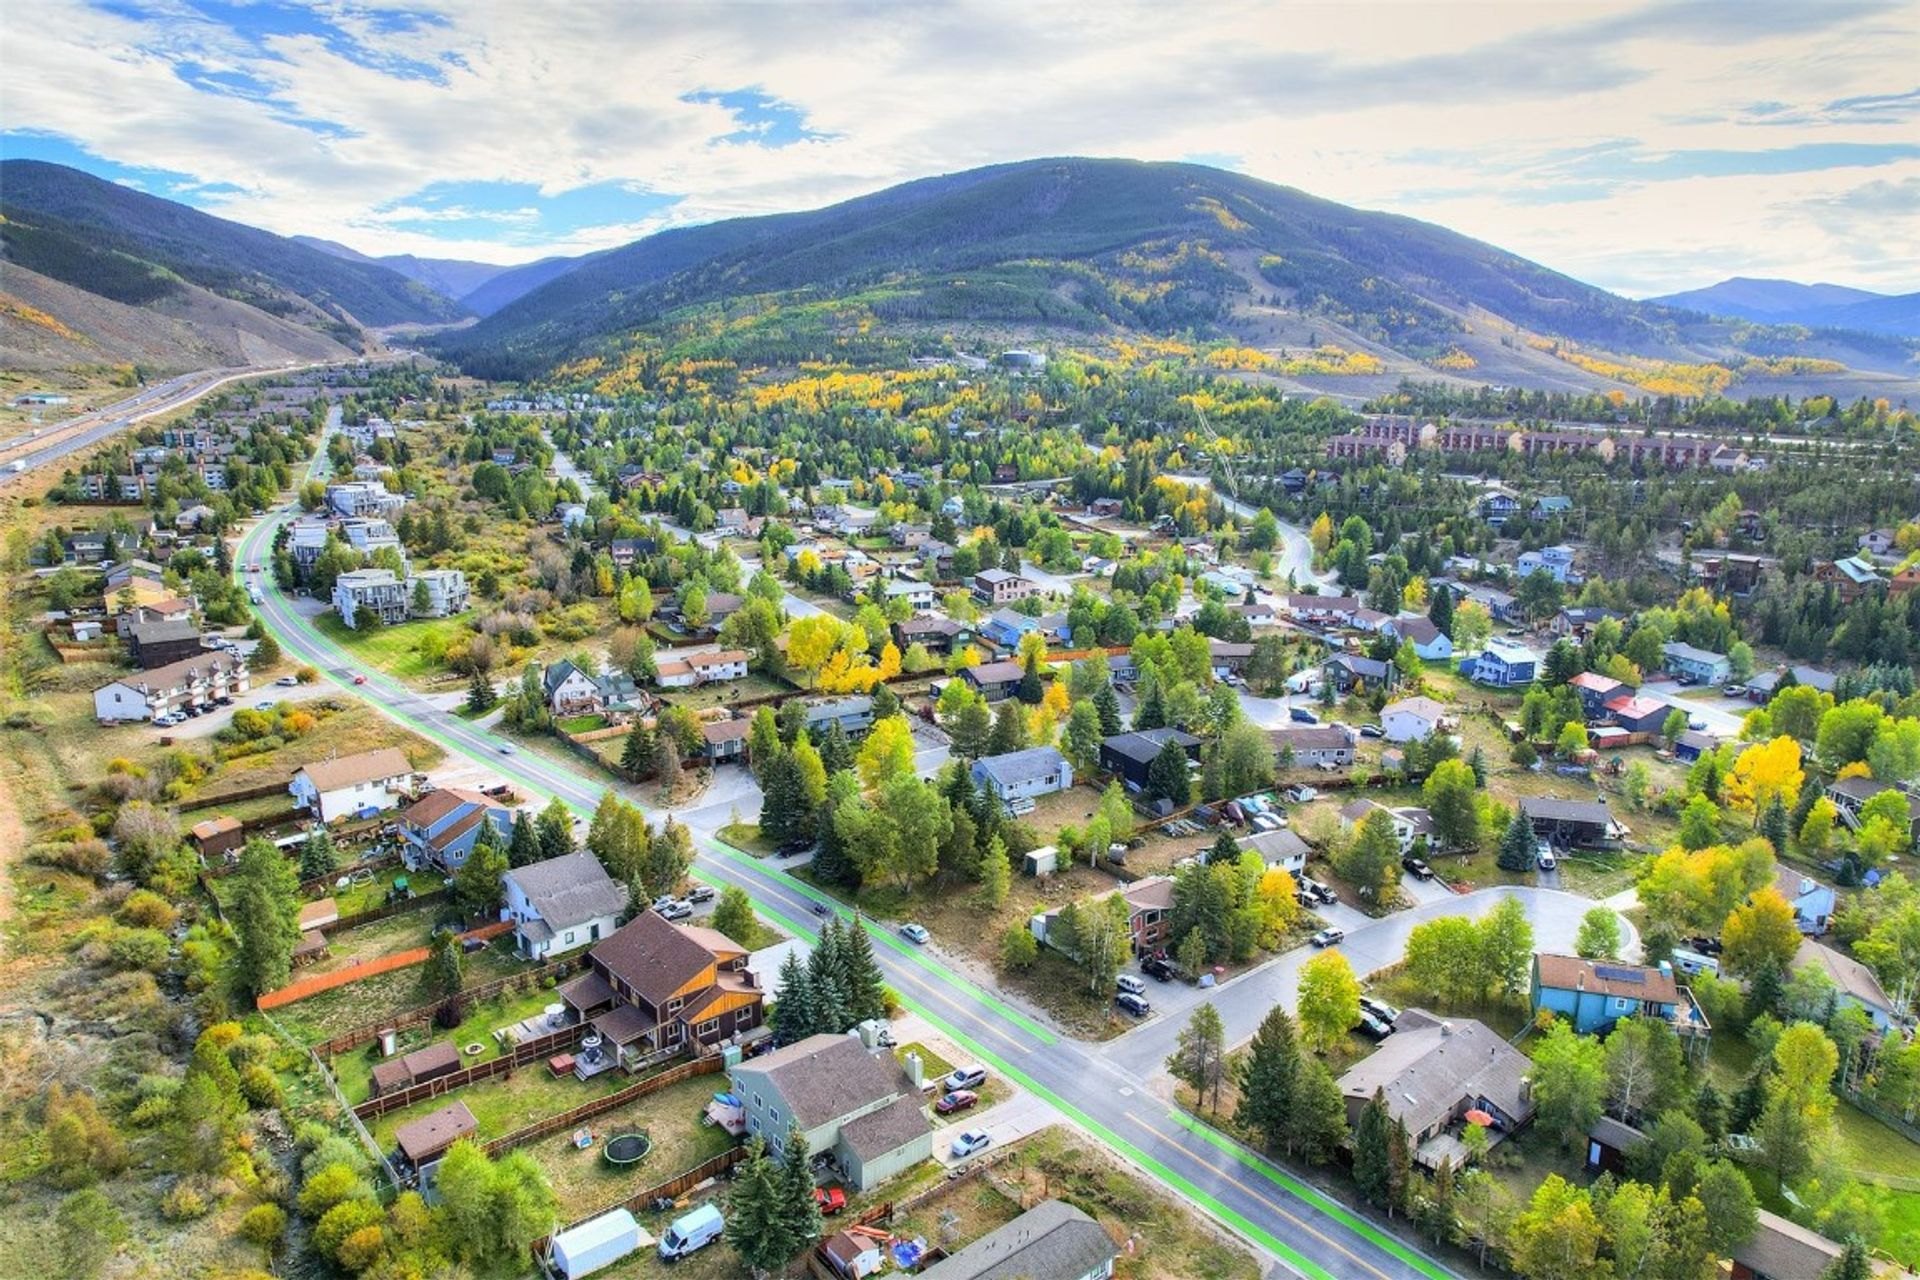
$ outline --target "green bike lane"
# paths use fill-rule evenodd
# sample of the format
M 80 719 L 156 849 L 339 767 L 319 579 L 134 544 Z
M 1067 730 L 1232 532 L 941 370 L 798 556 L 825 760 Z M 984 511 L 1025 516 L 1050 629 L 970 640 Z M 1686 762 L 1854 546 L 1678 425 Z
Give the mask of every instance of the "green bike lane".
M 858 921 L 871 937 L 887 979 L 906 1004 L 967 1053 L 1052 1106 L 1062 1117 L 1181 1197 L 1308 1280 L 1443 1280 L 1452 1274 L 1434 1260 L 1237 1142 L 1175 1110 L 1101 1055 L 1101 1046 L 1068 1041 L 995 994 L 948 968 L 880 923 L 860 916 L 814 887 L 696 830 L 696 877 L 715 885 L 734 884 L 746 890 L 763 916 L 793 936 L 813 941 L 823 911 Z M 346 692 L 362 696 L 379 712 L 452 754 L 483 764 L 531 794 L 560 800 L 581 817 L 589 817 L 607 784 L 543 756 L 519 750 L 504 755 L 498 739 L 376 671 L 365 669 L 295 609 L 268 570 L 257 577 L 263 602 L 257 609 L 288 655 L 321 669 Z M 244 535 L 234 558 L 236 575 L 247 563 L 259 562 L 289 510 L 282 508 Z

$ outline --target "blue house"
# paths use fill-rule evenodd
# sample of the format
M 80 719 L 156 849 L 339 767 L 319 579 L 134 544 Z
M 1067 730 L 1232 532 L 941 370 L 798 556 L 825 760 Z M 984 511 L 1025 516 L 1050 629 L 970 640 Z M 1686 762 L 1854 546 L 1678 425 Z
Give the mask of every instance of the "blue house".
M 1727 656 L 1678 642 L 1670 642 L 1663 646 L 1663 664 L 1666 671 L 1684 681 L 1715 685 L 1722 684 L 1730 678 L 1730 664 Z
M 1522 553 L 1517 559 L 1515 571 L 1517 577 L 1525 578 L 1537 571 L 1544 570 L 1556 581 L 1563 583 L 1575 580 L 1577 576 L 1573 573 L 1574 551 L 1568 545 L 1560 544 Z
M 479 838 L 483 824 L 490 824 L 502 848 L 511 839 L 514 815 L 512 810 L 481 793 L 458 788 L 442 788 L 428 793 L 401 813 L 398 823 L 404 863 L 412 870 L 434 867 L 447 872 L 457 871 L 465 862 Z
M 1500 638 L 1490 638 L 1480 653 L 1463 658 L 1459 665 L 1460 672 L 1475 682 L 1496 687 L 1516 687 L 1532 683 L 1536 679 L 1541 659 L 1533 650 Z
M 1793 911 L 1796 925 L 1802 934 L 1819 935 L 1827 931 L 1837 907 L 1836 890 L 1783 865 L 1776 867 L 1775 888 Z
M 1711 1028 L 1687 989 L 1679 985 L 1668 962 L 1655 967 L 1545 953 L 1534 956 L 1530 989 L 1531 1005 L 1536 1017 L 1542 1008 L 1570 1021 L 1579 1034 L 1605 1033 L 1624 1017 L 1657 1018 L 1670 1024 L 1681 1036 L 1707 1036 Z

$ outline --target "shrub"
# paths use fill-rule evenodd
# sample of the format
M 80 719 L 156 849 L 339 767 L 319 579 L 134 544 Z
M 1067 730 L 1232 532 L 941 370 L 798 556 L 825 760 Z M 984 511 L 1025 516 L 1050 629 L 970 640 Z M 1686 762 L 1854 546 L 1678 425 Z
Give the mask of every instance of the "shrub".
M 164 970 L 171 947 L 166 935 L 154 929 L 124 928 L 115 931 L 108 944 L 110 962 L 114 968 L 122 970 L 143 970 L 152 974 Z
M 242 1094 L 251 1106 L 257 1108 L 278 1107 L 283 1096 L 278 1079 L 267 1066 L 256 1063 L 246 1066 L 240 1073 L 240 1085 Z
M 327 1210 L 314 1227 L 311 1238 L 314 1249 L 324 1256 L 339 1261 L 344 1244 L 358 1232 L 367 1227 L 378 1229 L 384 1217 L 379 1204 L 371 1199 L 355 1199 L 342 1202 Z
M 357 1168 L 341 1163 L 333 1163 L 319 1169 L 308 1177 L 297 1201 L 300 1211 L 309 1217 L 324 1215 L 337 1206 L 350 1200 L 371 1198 L 373 1191 Z
M 348 1271 L 357 1272 L 366 1270 L 376 1262 L 385 1249 L 385 1234 L 381 1225 L 369 1224 L 354 1231 L 341 1242 L 336 1254 L 339 1264 Z
M 27 857 L 30 861 L 95 878 L 103 876 L 111 864 L 111 851 L 105 842 L 92 836 L 77 840 L 37 844 L 29 848 Z
M 274 1249 L 282 1242 L 287 1224 L 287 1215 L 281 1207 L 275 1204 L 262 1204 L 254 1207 L 241 1220 L 239 1232 L 242 1238 L 268 1249 Z
M 139 889 L 130 894 L 122 904 L 116 918 L 123 924 L 133 927 L 155 929 L 164 931 L 171 930 L 178 922 L 179 912 L 172 904 L 158 894 L 146 889 Z
M 163 1197 L 160 1207 L 161 1216 L 169 1222 L 181 1222 L 193 1220 L 205 1216 L 212 1207 L 209 1198 L 203 1189 L 192 1181 L 182 1179 Z

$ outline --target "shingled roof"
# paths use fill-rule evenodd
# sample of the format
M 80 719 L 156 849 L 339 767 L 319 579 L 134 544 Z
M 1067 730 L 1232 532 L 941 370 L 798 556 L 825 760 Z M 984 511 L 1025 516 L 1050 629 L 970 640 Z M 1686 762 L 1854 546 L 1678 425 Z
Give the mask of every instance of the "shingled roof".
M 605 916 L 618 915 L 629 904 L 630 894 L 626 885 L 612 879 L 591 852 L 575 852 L 510 870 L 505 879 L 516 885 L 542 919 L 552 928 L 565 929 Z
M 1059 1200 L 1046 1200 L 921 1273 L 923 1280 L 1073 1280 L 1094 1273 L 1117 1257 L 1120 1251 L 1100 1225 L 1078 1208 Z
M 323 792 L 372 781 L 411 776 L 414 770 L 404 753 L 396 747 L 388 747 L 337 758 L 310 762 L 300 767 L 315 788 Z
M 590 959 L 658 1009 L 675 993 L 690 984 L 702 971 L 716 963 L 715 956 L 680 929 L 651 910 L 646 910 L 590 951 Z

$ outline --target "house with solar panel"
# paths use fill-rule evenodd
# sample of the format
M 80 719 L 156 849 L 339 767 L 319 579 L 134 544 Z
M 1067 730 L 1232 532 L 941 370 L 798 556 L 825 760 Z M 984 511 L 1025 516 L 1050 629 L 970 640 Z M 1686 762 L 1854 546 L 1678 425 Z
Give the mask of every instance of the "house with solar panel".
M 1531 1007 L 1536 1017 L 1543 1008 L 1570 1022 L 1579 1034 L 1606 1033 L 1622 1018 L 1643 1017 L 1665 1021 L 1683 1040 L 1698 1039 L 1703 1045 L 1712 1029 L 1689 989 L 1678 982 L 1671 964 L 1666 961 L 1655 967 L 1542 952 L 1534 957 L 1531 981 Z

